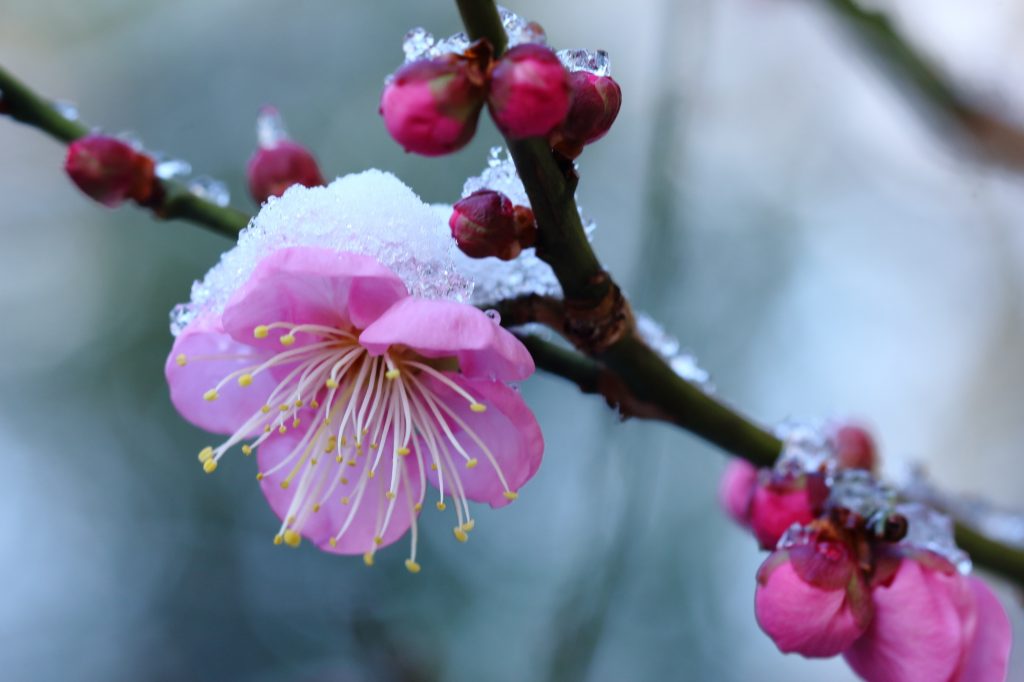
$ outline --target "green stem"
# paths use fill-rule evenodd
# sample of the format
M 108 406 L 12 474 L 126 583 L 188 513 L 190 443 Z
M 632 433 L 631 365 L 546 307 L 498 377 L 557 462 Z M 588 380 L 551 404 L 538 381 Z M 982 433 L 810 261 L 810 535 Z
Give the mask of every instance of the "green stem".
M 40 96 L 2 67 L 0 67 L 0 111 L 15 120 L 38 129 L 66 144 L 89 134 L 89 128 L 80 122 L 70 120 L 60 114 L 51 102 Z M 161 199 L 153 205 L 146 205 L 160 219 L 178 219 L 194 223 L 232 240 L 236 239 L 239 231 L 246 226 L 250 219 L 250 215 L 233 208 L 220 206 L 196 196 L 180 183 L 160 179 Z
M 500 57 L 507 47 L 507 37 L 495 3 L 483 3 L 472 0 L 455 0 L 462 20 L 471 41 L 486 38 L 492 45 L 495 57 Z

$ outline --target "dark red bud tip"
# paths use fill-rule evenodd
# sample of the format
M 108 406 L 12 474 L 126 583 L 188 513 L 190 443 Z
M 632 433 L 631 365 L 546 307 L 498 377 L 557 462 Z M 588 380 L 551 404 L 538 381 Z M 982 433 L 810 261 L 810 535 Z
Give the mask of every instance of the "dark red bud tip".
M 454 152 L 466 145 L 473 137 L 485 97 L 485 80 L 479 59 L 453 55 L 413 62 L 399 69 L 387 84 L 381 98 L 380 111 L 389 134 L 407 151 L 427 156 L 436 156 Z
M 496 257 L 507 261 L 518 256 L 523 247 L 519 237 L 532 238 L 525 224 L 527 220 L 532 224 L 532 211 L 524 207 L 514 207 L 509 199 L 501 193 L 490 190 L 479 190 L 455 204 L 449 222 L 452 235 L 461 250 L 467 255 L 474 258 Z
M 563 124 L 551 136 L 551 146 L 568 158 L 574 158 L 582 152 L 584 146 L 592 143 L 603 137 L 609 131 L 619 112 L 621 105 L 621 88 L 611 77 L 601 76 L 584 71 L 570 73 L 569 80 L 571 91 L 571 106 Z
M 869 431 L 863 427 L 855 424 L 845 424 L 840 426 L 835 430 L 834 437 L 836 448 L 837 458 L 841 467 L 851 469 L 858 469 L 873 470 L 877 462 L 877 452 L 874 440 Z
M 491 75 L 491 84 L 488 99 L 489 108 L 497 126 L 504 134 L 512 138 L 522 138 L 547 135 L 564 121 L 570 106 L 569 75 L 555 54 L 549 49 L 540 45 L 529 43 L 513 47 L 496 63 Z
M 97 135 L 90 135 L 70 143 L 65 163 L 65 170 L 81 191 L 93 199 L 109 207 L 114 207 L 130 199 L 144 204 L 153 197 L 157 188 L 154 162 L 150 157 L 137 151 L 127 143 L 112 137 Z
M 262 147 L 253 154 L 247 166 L 247 180 L 250 193 L 255 201 L 261 204 L 272 196 L 280 196 L 290 187 L 297 184 L 306 187 L 323 186 L 325 182 L 315 158 L 305 147 L 290 141 L 282 141 L 271 147 Z

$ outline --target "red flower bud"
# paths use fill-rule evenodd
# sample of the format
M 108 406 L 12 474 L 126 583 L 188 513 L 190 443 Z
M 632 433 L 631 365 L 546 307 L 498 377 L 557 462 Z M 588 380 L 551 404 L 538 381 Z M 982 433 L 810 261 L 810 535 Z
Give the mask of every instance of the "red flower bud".
M 325 183 L 315 158 L 309 150 L 289 139 L 279 113 L 272 107 L 264 107 L 258 115 L 257 124 L 259 147 L 250 159 L 247 168 L 247 180 L 250 193 L 256 202 L 261 204 L 272 196 L 280 196 L 290 187 L 297 184 L 307 187 L 321 186 Z
M 155 164 L 150 157 L 137 151 L 130 145 L 115 138 L 99 135 L 90 135 L 72 142 L 69 146 L 64 169 L 80 190 L 93 199 L 109 207 L 115 207 L 129 199 L 144 203 L 151 199 L 158 187 L 155 175 Z
M 385 88 L 381 99 L 380 112 L 390 135 L 407 151 L 429 156 L 438 156 L 456 151 L 466 145 L 473 137 L 486 94 L 485 86 L 486 76 L 481 64 L 489 60 L 489 53 L 479 57 L 471 52 L 468 56 L 449 54 L 437 58 L 415 61 L 399 69 Z
M 828 495 L 828 488 L 820 475 L 806 474 L 795 477 L 772 474 L 770 479 L 760 481 L 754 490 L 749 509 L 749 525 L 763 549 L 773 549 L 784 532 L 794 524 L 808 525 L 821 512 Z
M 606 134 L 617 117 L 621 104 L 621 88 L 611 77 L 601 76 L 585 71 L 575 71 L 568 76 L 571 89 L 571 106 L 562 126 L 555 130 L 551 137 L 551 146 L 564 155 L 570 158 L 576 158 L 582 151 L 584 146 L 598 140 Z
M 513 138 L 522 138 L 547 135 L 565 119 L 570 107 L 568 74 L 556 55 L 549 49 L 537 44 L 528 43 L 513 47 L 499 60 L 492 72 L 488 104 L 496 124 L 503 133 Z
M 865 428 L 855 424 L 844 424 L 835 429 L 834 436 L 837 458 L 841 467 L 849 469 L 857 469 L 874 470 L 877 458 L 877 451 L 873 438 Z
M 460 249 L 470 257 L 481 258 L 492 256 L 505 260 L 510 260 L 518 256 L 522 248 L 533 245 L 535 238 L 535 225 L 532 211 L 525 207 L 512 205 L 511 201 L 502 193 L 486 189 L 477 191 L 455 204 L 449 222 L 452 234 Z

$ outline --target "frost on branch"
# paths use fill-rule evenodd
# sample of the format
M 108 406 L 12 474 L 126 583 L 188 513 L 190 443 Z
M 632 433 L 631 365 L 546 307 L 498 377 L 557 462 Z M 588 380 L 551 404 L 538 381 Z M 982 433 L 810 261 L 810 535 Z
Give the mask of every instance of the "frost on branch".
M 442 216 L 393 175 L 378 169 L 339 178 L 326 187 L 292 187 L 281 198 L 271 198 L 246 229 L 241 232 L 237 246 L 224 254 L 203 280 L 194 283 L 190 302 L 175 307 L 171 314 L 171 331 L 176 335 L 200 312 L 221 312 L 230 297 L 250 276 L 256 264 L 269 253 L 288 246 L 324 246 L 373 257 L 397 273 L 412 294 L 421 297 L 468 301 L 473 291 L 472 281 L 457 271 L 453 257 L 457 253 L 447 225 L 447 215 Z

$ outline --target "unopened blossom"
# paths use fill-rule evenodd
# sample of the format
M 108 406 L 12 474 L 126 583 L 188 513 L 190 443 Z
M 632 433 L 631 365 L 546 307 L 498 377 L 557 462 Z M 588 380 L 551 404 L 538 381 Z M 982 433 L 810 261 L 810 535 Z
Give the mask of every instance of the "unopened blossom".
M 214 472 L 231 449 L 257 454 L 260 487 L 281 522 L 274 542 L 297 546 L 304 537 L 329 553 L 361 554 L 369 565 L 376 551 L 412 531 L 407 569 L 417 573 L 417 516 L 426 506 L 455 514 L 454 537 L 464 542 L 474 526 L 470 502 L 485 502 L 496 508 L 510 503 L 539 466 L 544 444 L 536 421 L 518 392 L 507 384 L 530 377 L 535 365 L 522 343 L 478 309 L 460 301 L 410 295 L 410 286 L 424 286 L 415 279 L 406 280 L 374 256 L 345 249 L 377 250 L 407 276 L 430 277 L 416 260 L 416 244 L 364 242 L 350 220 L 366 218 L 363 228 L 387 239 L 388 208 L 408 201 L 415 211 L 415 198 L 365 195 L 400 183 L 380 173 L 341 179 L 328 188 L 293 190 L 263 210 L 277 212 L 294 230 L 281 238 L 318 243 L 274 248 L 275 236 L 254 232 L 255 247 L 271 244 L 220 310 L 202 307 L 178 335 L 165 367 L 173 404 L 187 419 L 206 430 L 227 436 L 198 453 L 205 472 Z M 366 202 L 365 208 L 337 215 L 339 242 L 332 248 L 332 206 L 347 199 Z M 436 212 L 423 206 L 424 219 L 437 221 Z M 442 224 L 435 224 L 439 238 L 450 241 Z M 219 275 L 231 279 L 234 269 Z M 256 226 L 268 230 L 258 216 Z
M 479 45 L 466 54 L 447 54 L 434 58 L 418 60 L 405 65 L 394 74 L 386 85 L 380 103 L 380 111 L 390 136 L 407 151 L 427 156 L 436 156 L 454 152 L 466 145 L 473 137 L 486 96 L 487 64 L 490 58 L 490 49 L 483 45 Z
M 753 492 L 748 512 L 749 526 L 763 549 L 772 549 L 785 531 L 795 524 L 806 525 L 819 514 L 827 496 L 827 489 L 820 475 L 814 474 L 790 475 L 764 470 Z
M 554 52 L 544 46 L 532 43 L 526 43 L 510 48 L 492 69 L 488 98 L 488 105 L 492 116 L 499 129 L 506 135 L 513 138 L 522 138 L 547 135 L 566 118 L 570 105 L 568 73 Z
M 128 200 L 146 204 L 158 190 L 153 159 L 122 140 L 104 135 L 89 135 L 72 142 L 69 146 L 65 162 L 65 171 L 82 192 L 98 202 L 110 207 L 115 207 Z
M 283 119 L 274 107 L 265 107 L 260 110 L 257 121 L 259 147 L 248 162 L 246 173 L 248 187 L 251 195 L 256 202 L 261 204 L 272 196 L 280 196 L 290 187 L 297 184 L 307 187 L 323 185 L 324 179 L 315 158 L 309 150 L 289 138 L 284 128 Z
M 840 654 L 862 636 L 871 620 L 871 605 L 866 582 L 858 570 L 854 556 L 842 542 L 813 538 L 806 542 L 773 553 L 760 568 L 755 599 L 755 612 L 759 624 L 783 653 L 798 653 L 807 657 L 830 657 Z
M 536 238 L 536 226 L 532 210 L 523 206 L 514 206 L 506 195 L 492 190 L 480 190 L 454 204 L 449 223 L 452 236 L 463 253 L 473 258 L 497 257 L 502 260 L 510 260 L 519 255 L 522 249 L 533 245 Z
M 750 507 L 753 496 L 754 490 L 758 482 L 758 470 L 754 465 L 742 459 L 733 458 L 728 463 L 719 485 L 719 502 L 723 508 L 733 520 L 742 526 L 749 527 L 750 519 Z
M 833 434 L 833 439 L 835 443 L 836 459 L 839 465 L 844 468 L 863 469 L 870 471 L 875 468 L 877 457 L 877 449 L 873 438 L 867 429 L 855 423 L 844 423 L 835 427 Z
M 551 135 L 550 143 L 552 147 L 571 159 L 579 156 L 584 147 L 600 139 L 609 131 L 619 112 L 622 100 L 621 89 L 617 82 L 609 76 L 603 76 L 586 71 L 575 71 L 569 74 L 569 82 L 571 94 L 571 103 L 570 108 L 563 122 Z
M 899 682 L 909 680 L 944 682 L 1003 682 L 1006 678 L 1011 640 L 1011 628 L 1006 613 L 988 587 L 976 578 L 963 576 L 947 561 L 927 551 L 898 560 L 898 565 L 873 587 L 871 594 L 874 616 L 867 632 L 844 652 L 845 659 L 858 674 L 873 682 Z

